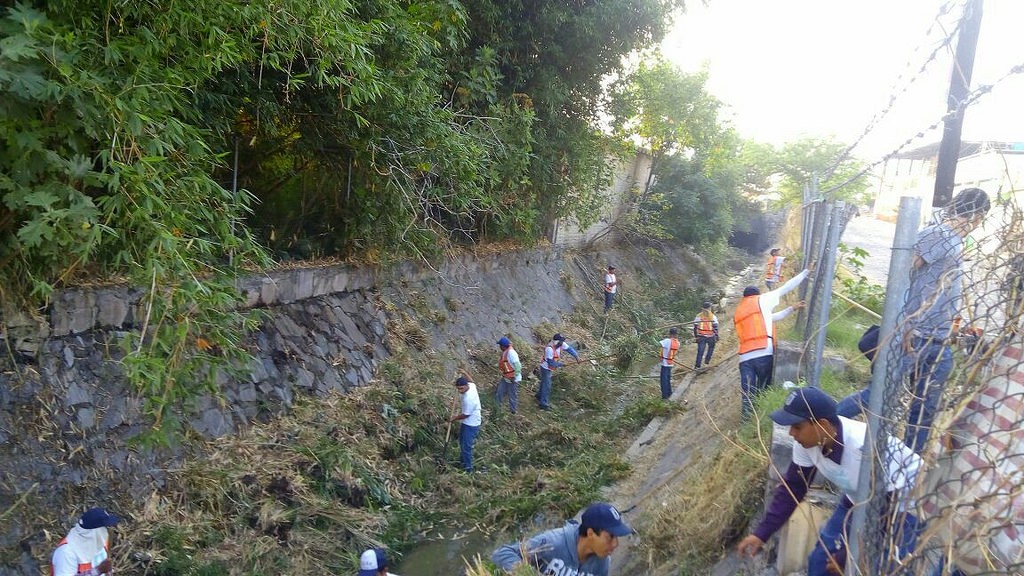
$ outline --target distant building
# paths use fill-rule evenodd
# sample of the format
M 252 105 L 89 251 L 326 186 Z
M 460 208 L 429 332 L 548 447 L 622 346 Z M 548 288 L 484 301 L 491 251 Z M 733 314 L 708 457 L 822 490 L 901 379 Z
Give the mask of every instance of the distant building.
M 994 199 L 1009 194 L 1014 188 L 1014 183 L 1024 187 L 1024 142 L 964 141 L 961 145 L 953 193 L 964 187 L 975 186 L 986 190 Z M 883 164 L 876 191 L 873 211 L 876 216 L 885 219 L 894 219 L 901 195 L 922 198 L 922 213 L 926 220 L 931 213 L 931 200 L 934 193 L 936 165 L 940 143 L 936 142 L 897 154 Z

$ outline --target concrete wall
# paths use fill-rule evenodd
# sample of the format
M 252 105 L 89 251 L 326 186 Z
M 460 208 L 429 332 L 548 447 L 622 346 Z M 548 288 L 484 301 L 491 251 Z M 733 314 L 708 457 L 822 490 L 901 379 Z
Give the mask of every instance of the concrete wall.
M 560 219 L 556 224 L 554 243 L 561 246 L 582 246 L 600 237 L 611 241 L 615 238 L 614 234 L 608 234 L 610 228 L 623 214 L 626 208 L 623 200 L 632 188 L 643 188 L 651 171 L 653 158 L 641 152 L 625 160 L 615 160 L 612 164 L 614 172 L 610 186 L 602 192 L 604 209 L 597 222 L 585 229 L 581 229 L 576 223 L 570 220 Z

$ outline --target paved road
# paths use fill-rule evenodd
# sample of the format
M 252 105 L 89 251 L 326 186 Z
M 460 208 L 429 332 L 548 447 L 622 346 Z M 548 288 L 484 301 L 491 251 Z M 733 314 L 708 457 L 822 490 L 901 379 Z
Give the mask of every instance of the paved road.
M 869 256 L 865 262 L 863 273 L 870 281 L 884 286 L 887 280 L 892 244 L 895 233 L 895 224 L 876 219 L 869 215 L 864 215 L 853 219 L 848 223 L 841 240 L 848 246 L 861 248 L 868 252 Z

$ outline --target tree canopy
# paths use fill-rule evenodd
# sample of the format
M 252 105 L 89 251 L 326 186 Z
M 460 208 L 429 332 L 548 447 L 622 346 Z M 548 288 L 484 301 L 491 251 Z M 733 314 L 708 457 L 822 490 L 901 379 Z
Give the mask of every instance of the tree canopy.
M 123 281 L 148 288 L 146 315 L 124 346 L 129 375 L 153 398 L 152 411 L 158 423 L 167 415 L 164 408 L 213 382 L 202 366 L 222 360 L 215 352 L 232 349 L 251 319 L 232 310 L 238 297 L 233 280 L 242 270 L 265 266 L 274 257 L 352 256 L 380 260 L 439 255 L 450 243 L 492 238 L 538 241 L 556 218 L 571 217 L 586 225 L 598 216 L 596 192 L 614 143 L 596 128 L 602 78 L 619 70 L 623 56 L 659 42 L 680 0 L 618 0 L 578 3 L 465 0 L 320 0 L 178 3 L 28 0 L 0 8 L 0 282 L 4 303 L 32 311 L 62 286 L 85 280 Z

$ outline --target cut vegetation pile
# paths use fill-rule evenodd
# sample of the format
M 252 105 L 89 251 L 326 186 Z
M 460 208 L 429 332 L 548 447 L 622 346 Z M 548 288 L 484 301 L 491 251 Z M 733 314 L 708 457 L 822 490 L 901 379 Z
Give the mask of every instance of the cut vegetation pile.
M 639 276 L 627 283 L 629 294 L 609 316 L 602 313 L 599 299 L 586 300 L 559 325 L 535 326 L 533 342 L 512 336 L 527 376 L 519 390 L 520 410 L 515 416 L 493 402 L 498 351 L 493 341 L 475 343 L 455 364 L 478 384 L 486 418 L 476 448 L 476 464 L 487 473 L 466 475 L 458 469 L 457 422 L 448 437 L 448 417 L 458 409 L 451 359 L 432 351 L 423 325 L 435 319 L 417 317 L 395 303 L 378 302 L 389 313 L 388 344 L 393 356 L 382 365 L 375 383 L 346 395 L 299 399 L 290 414 L 196 448 L 204 455 L 171 475 L 166 489 L 142 502 L 124 504 L 131 521 L 119 527 L 115 553 L 123 572 L 174 575 L 351 573 L 362 549 L 385 545 L 396 552 L 443 529 L 506 530 L 534 518 L 567 518 L 600 496 L 600 489 L 621 479 L 630 469 L 621 457 L 632 437 L 656 414 L 672 414 L 679 409 L 658 399 L 657 382 L 623 378 L 629 368 L 650 369 L 661 327 L 693 317 L 706 293 L 678 287 L 667 293 L 663 283 Z M 570 335 L 584 360 L 554 373 L 551 413 L 538 410 L 532 398 L 538 382 L 528 374 L 539 362 L 544 344 L 555 331 Z

